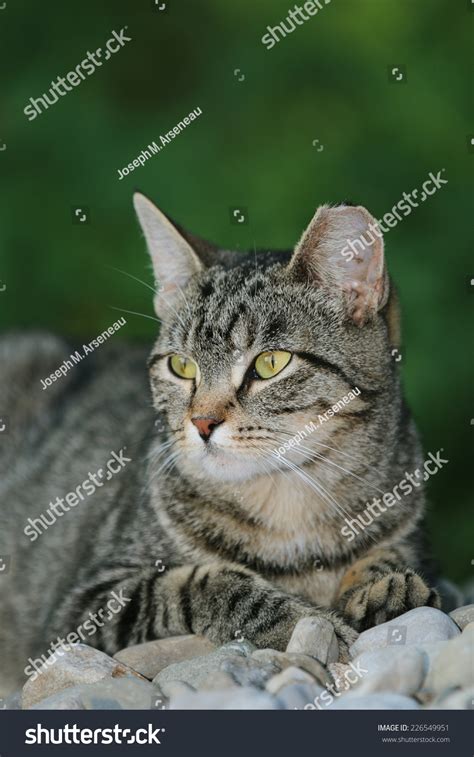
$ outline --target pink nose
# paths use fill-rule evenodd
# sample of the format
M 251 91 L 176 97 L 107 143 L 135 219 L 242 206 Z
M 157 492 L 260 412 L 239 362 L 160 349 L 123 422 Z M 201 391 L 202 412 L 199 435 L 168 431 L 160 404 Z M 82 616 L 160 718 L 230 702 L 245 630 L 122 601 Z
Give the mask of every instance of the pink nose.
M 214 417 L 208 416 L 200 416 L 198 417 L 191 418 L 191 422 L 195 425 L 198 430 L 199 434 L 204 441 L 207 441 L 210 437 L 214 429 L 223 422 L 223 419 L 219 419 Z

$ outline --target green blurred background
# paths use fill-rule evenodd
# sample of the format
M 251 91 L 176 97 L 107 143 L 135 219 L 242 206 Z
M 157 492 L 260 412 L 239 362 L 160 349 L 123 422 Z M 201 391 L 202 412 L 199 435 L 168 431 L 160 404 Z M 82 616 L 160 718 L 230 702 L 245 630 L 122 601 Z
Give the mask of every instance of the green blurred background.
M 59 0 L 40 4 L 9 0 L 0 15 L 2 90 L 0 172 L 4 189 L 0 212 L 0 283 L 8 286 L 0 295 L 1 330 L 43 328 L 78 338 L 95 336 L 120 316 L 111 306 L 153 314 L 149 290 L 110 268 L 116 267 L 152 283 L 148 262 L 131 206 L 132 190 L 141 189 L 184 226 L 221 244 L 238 248 L 293 245 L 319 203 L 348 200 L 365 205 L 379 218 L 408 192 L 444 167 L 448 183 L 388 234 L 385 242 L 389 266 L 400 290 L 403 316 L 403 371 L 406 391 L 428 452 L 442 448 L 450 463 L 429 484 L 434 551 L 446 575 L 457 581 L 470 576 L 474 557 L 469 454 L 472 434 L 467 333 L 473 266 L 468 264 L 472 203 L 471 165 L 472 89 L 470 44 L 474 14 L 469 0 L 335 0 L 269 51 L 260 41 L 267 28 L 284 20 L 291 5 L 288 0 L 178 2 L 170 0 L 162 13 L 151 0 L 120 2 L 94 0 L 71 6 Z M 30 123 L 22 111 L 30 97 L 39 97 L 59 75 L 64 76 L 124 25 L 133 40 L 60 101 Z M 117 172 L 197 106 L 204 114 L 152 159 L 120 182 Z M 157 324 L 143 317 L 129 316 L 127 325 L 114 339 L 153 340 Z M 231 225 L 229 207 L 247 207 L 249 225 Z M 387 72 L 392 65 L 405 65 L 407 82 L 394 83 Z M 73 223 L 73 207 L 89 207 L 90 224 Z

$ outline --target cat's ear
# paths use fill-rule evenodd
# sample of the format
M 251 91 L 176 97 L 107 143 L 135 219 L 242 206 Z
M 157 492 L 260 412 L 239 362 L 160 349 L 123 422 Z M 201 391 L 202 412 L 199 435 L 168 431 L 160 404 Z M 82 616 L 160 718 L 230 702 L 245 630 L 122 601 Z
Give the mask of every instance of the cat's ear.
M 340 205 L 336 207 L 320 206 L 297 246 L 289 265 L 289 270 L 300 279 L 312 281 L 326 290 L 329 296 L 343 298 L 349 316 L 357 325 L 361 326 L 386 304 L 389 292 L 389 282 L 384 257 L 384 247 L 382 234 L 376 221 L 364 207 Z
M 175 308 L 183 290 L 192 276 L 200 272 L 203 267 L 198 257 L 190 245 L 167 218 L 150 200 L 140 193 L 136 192 L 133 197 L 134 206 L 147 243 L 148 249 L 152 262 L 155 279 L 158 283 L 157 293 L 154 299 L 154 305 L 157 315 L 163 319 Z

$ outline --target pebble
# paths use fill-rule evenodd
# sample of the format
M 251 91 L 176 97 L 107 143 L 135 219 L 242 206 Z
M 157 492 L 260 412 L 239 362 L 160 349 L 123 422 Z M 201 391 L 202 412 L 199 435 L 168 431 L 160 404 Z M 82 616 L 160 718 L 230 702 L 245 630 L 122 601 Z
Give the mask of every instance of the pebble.
M 106 679 L 91 685 L 82 687 L 82 701 L 86 710 L 141 710 L 154 708 L 156 693 L 151 683 L 129 676 L 118 679 Z
M 351 657 L 356 657 L 364 652 L 386 647 L 400 646 L 404 647 L 412 645 L 449 640 L 460 634 L 460 630 L 450 617 L 437 609 L 426 607 L 419 607 L 405 613 L 395 619 L 371 628 L 361 633 L 350 649 Z
M 201 691 L 206 691 L 219 690 L 229 688 L 237 688 L 239 685 L 231 675 L 224 671 L 218 671 L 212 673 L 200 684 L 199 689 Z
M 307 704 L 312 704 L 316 698 L 318 698 L 325 689 L 315 684 L 301 683 L 295 683 L 286 686 L 278 691 L 277 698 L 282 707 L 287 710 L 302 709 L 309 709 Z
M 327 708 L 333 710 L 415 710 L 420 708 L 417 702 L 413 699 L 400 694 L 386 692 L 370 693 L 364 695 L 360 695 L 356 692 L 352 691 L 336 700 Z
M 333 682 L 331 676 L 323 665 L 319 661 L 308 655 L 293 653 L 286 653 L 269 649 L 255 651 L 252 655 L 252 658 L 264 661 L 271 661 L 282 670 L 290 666 L 295 666 L 307 672 L 319 683 L 323 686 L 325 686 Z
M 23 687 L 22 694 L 22 707 L 26 709 L 63 689 L 82 683 L 94 683 L 105 678 L 113 677 L 114 679 L 126 675 L 134 675 L 141 679 L 140 674 L 122 663 L 115 660 L 102 652 L 83 644 L 70 645 L 68 651 L 64 650 L 62 656 L 58 655 L 51 665 L 42 665 L 36 678 L 30 677 Z
M 175 710 L 275 710 L 284 709 L 278 699 L 265 692 L 249 687 L 240 687 L 236 689 L 228 689 L 213 691 L 190 692 L 173 698 L 170 703 L 170 709 Z
M 474 622 L 474 604 L 469 604 L 458 608 L 449 613 L 449 615 L 456 624 L 462 630 L 469 624 Z
M 188 684 L 195 688 L 199 688 L 212 673 L 224 670 L 232 675 L 230 663 L 235 663 L 233 668 L 236 672 L 239 661 L 251 655 L 255 647 L 245 642 L 231 642 L 206 655 L 197 657 L 173 664 L 161 670 L 152 682 L 161 687 L 171 681 L 180 681 Z M 227 669 L 223 664 L 227 662 Z M 242 676 L 242 667 L 239 672 Z
M 297 684 L 301 683 L 306 684 L 314 684 L 315 682 L 313 677 L 308 673 L 294 666 L 290 666 L 283 671 L 272 677 L 266 684 L 266 690 L 272 694 L 277 694 L 282 688 L 291 684 Z
M 185 635 L 166 638 L 132 646 L 115 653 L 114 658 L 129 666 L 151 680 L 163 669 L 175 663 L 211 652 L 217 647 L 205 637 L 194 635 Z
M 296 625 L 294 629 L 286 650 L 288 653 L 296 653 L 309 655 L 317 659 L 324 665 L 337 661 L 339 657 L 339 646 L 333 625 L 326 618 L 315 616 L 302 618 Z
M 433 660 L 423 685 L 424 690 L 433 695 L 441 694 L 445 691 L 456 687 L 467 688 L 474 686 L 474 624 L 469 624 L 457 638 L 453 639 L 441 649 Z
M 452 709 L 467 710 L 474 710 L 474 687 L 462 690 L 463 689 L 452 690 L 446 693 L 429 704 L 429 709 L 446 710 Z
M 394 646 L 372 651 L 364 652 L 353 661 L 356 672 L 360 672 L 360 677 L 352 684 L 354 689 L 360 694 L 373 693 L 383 691 L 406 695 L 411 695 L 416 693 L 422 685 L 428 668 L 428 659 L 421 649 L 413 646 L 406 647 Z M 355 673 L 348 674 L 349 680 L 354 679 Z
M 83 710 L 85 709 L 82 698 L 82 686 L 73 686 L 66 689 L 64 689 L 40 701 L 28 708 L 31 710 Z

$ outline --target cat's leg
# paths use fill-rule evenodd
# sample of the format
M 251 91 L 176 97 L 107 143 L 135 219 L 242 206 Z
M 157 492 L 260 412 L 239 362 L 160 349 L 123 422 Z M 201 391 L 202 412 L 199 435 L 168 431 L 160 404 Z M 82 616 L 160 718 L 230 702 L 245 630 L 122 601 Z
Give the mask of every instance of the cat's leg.
M 378 548 L 352 565 L 342 578 L 335 607 L 349 624 L 359 631 L 387 621 L 415 607 L 423 606 L 440 607 L 440 599 L 437 591 L 426 584 L 423 578 L 413 570 L 407 567 L 408 563 L 403 549 L 391 548 Z
M 96 585 L 78 587 L 62 609 L 59 625 L 63 628 L 100 612 L 112 590 L 116 593 L 122 592 L 124 607 L 120 612 L 106 620 L 102 612 L 103 625 L 91 639 L 84 641 L 112 654 L 123 647 L 167 636 L 193 633 L 205 635 L 217 644 L 229 642 L 240 635 L 258 646 L 284 650 L 298 619 L 309 616 L 323 616 L 333 624 L 339 643 L 341 661 L 347 659 L 348 646 L 356 639 L 357 633 L 334 612 L 319 609 L 302 600 L 284 593 L 251 571 L 233 563 L 212 563 L 201 565 L 187 565 L 169 570 L 162 574 L 150 570 L 137 572 L 134 576 L 114 584 L 98 576 Z

